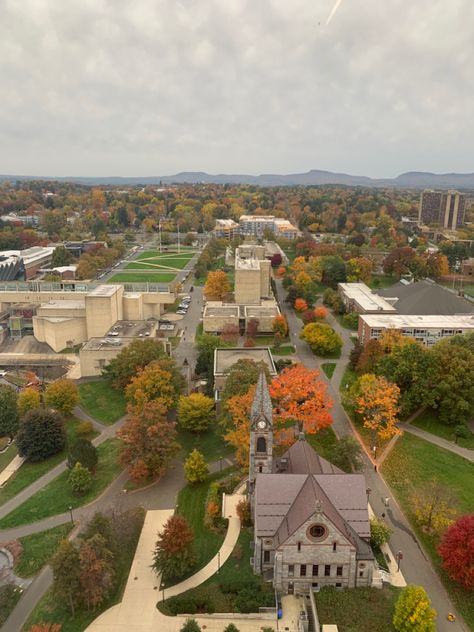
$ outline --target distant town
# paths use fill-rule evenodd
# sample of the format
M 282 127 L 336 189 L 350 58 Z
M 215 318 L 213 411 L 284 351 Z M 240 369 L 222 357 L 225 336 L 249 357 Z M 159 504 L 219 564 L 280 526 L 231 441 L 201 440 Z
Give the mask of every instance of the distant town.
M 0 625 L 5 632 L 201 632 L 414 632 L 474 630 L 474 195 L 474 191 L 335 185 L 258 186 L 253 184 L 180 183 L 99 185 L 24 179 L 0 182 Z

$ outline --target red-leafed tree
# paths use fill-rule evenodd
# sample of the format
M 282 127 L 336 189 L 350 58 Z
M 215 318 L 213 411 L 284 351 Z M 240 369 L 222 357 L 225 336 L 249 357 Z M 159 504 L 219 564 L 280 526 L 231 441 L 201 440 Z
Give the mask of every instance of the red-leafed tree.
M 192 529 L 184 517 L 180 515 L 173 515 L 168 519 L 158 537 L 153 555 L 153 562 L 152 567 L 158 575 L 161 573 L 164 579 L 173 578 L 179 578 L 191 569 L 196 560 L 194 548 L 194 534 Z
M 474 589 L 474 513 L 462 516 L 446 530 L 438 550 L 442 558 L 444 567 L 451 578 L 463 586 L 468 589 Z
M 220 335 L 225 342 L 234 344 L 238 341 L 239 335 L 239 325 L 229 323 L 224 326 Z
M 258 332 L 259 326 L 259 320 L 254 318 L 250 318 L 247 323 L 246 332 L 247 336 L 254 339 Z
M 87 610 L 94 609 L 103 602 L 110 592 L 113 584 L 114 571 L 113 568 L 113 555 L 106 545 L 105 540 L 101 535 L 97 534 L 83 542 L 79 550 L 80 570 L 80 580 L 83 598 L 87 606 Z

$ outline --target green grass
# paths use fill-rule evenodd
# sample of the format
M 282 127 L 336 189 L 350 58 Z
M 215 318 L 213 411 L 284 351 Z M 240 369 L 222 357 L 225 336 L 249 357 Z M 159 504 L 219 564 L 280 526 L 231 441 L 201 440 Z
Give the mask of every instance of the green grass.
M 338 441 L 333 429 L 331 427 L 327 427 L 314 434 L 305 433 L 306 440 L 320 456 L 331 462 L 333 451 L 337 445 Z
M 179 423 L 177 426 L 177 440 L 181 447 L 181 452 L 183 457 L 188 455 L 195 448 L 201 452 L 208 463 L 218 461 L 221 456 L 223 457 L 232 453 L 232 447 L 224 442 L 221 428 L 217 424 L 210 427 L 206 432 L 200 433 L 193 433 L 180 427 Z
M 439 421 L 436 411 L 429 409 L 427 409 L 412 421 L 411 425 L 415 426 L 425 431 L 435 435 L 448 441 L 455 442 L 454 426 L 450 426 Z M 466 429 L 469 434 L 467 438 L 459 438 L 457 442 L 460 447 L 474 449 L 474 435 L 466 425 Z
M 391 587 L 383 588 L 382 590 L 373 588 L 357 588 L 338 592 L 332 587 L 325 587 L 319 593 L 315 593 L 315 597 L 319 620 L 321 624 L 336 624 L 340 632 L 390 632 L 395 631 L 392 622 L 394 607 L 401 590 Z
M 356 380 L 357 376 L 356 372 L 348 365 L 345 370 L 339 387 L 340 392 L 342 393 L 349 389 Z M 349 387 L 346 389 L 346 385 Z
M 472 483 L 474 476 L 474 464 L 450 452 L 414 436 L 407 433 L 398 441 L 382 465 L 382 472 L 410 521 L 419 539 L 423 543 L 454 602 L 470 627 L 474 627 L 474 601 L 471 593 L 463 589 L 449 578 L 442 568 L 436 548 L 439 541 L 436 535 L 426 533 L 416 522 L 411 501 L 412 494 L 429 481 L 436 479 L 455 497 L 457 508 L 460 514 L 471 513 L 474 506 L 474 487 Z
M 176 274 L 172 272 L 150 273 L 145 272 L 143 273 L 124 272 L 116 274 L 106 282 L 111 284 L 118 283 L 166 283 L 170 282 L 175 278 Z
M 100 614 L 121 601 L 142 528 L 144 517 L 144 510 L 133 510 L 136 517 L 132 526 L 129 536 L 119 548 L 115 558 L 116 566 L 116 571 L 114 587 L 110 596 L 95 610 L 90 612 L 84 609 L 77 609 L 73 618 L 68 607 L 63 604 L 54 593 L 52 589 L 48 590 L 38 603 L 23 628 L 25 632 L 30 629 L 33 624 L 42 622 L 62 624 L 61 632 L 83 632 Z
M 334 363 L 324 363 L 320 365 L 322 366 L 321 367 L 328 379 L 331 379 L 337 365 Z
M 386 288 L 390 287 L 396 283 L 397 283 L 397 279 L 395 277 L 384 275 L 374 275 L 371 280 L 368 284 L 369 287 L 373 289 L 379 289 Z
M 146 258 L 142 257 L 130 263 L 126 267 L 126 269 L 143 269 L 158 270 L 161 268 L 159 267 L 182 270 L 187 265 L 194 255 L 192 254 L 185 254 L 181 256 L 171 257 L 160 257 Z
M 22 524 L 35 522 L 56 514 L 60 514 L 67 511 L 69 506 L 76 508 L 87 504 L 94 500 L 120 473 L 121 469 L 118 463 L 118 452 L 121 441 L 115 439 L 110 439 L 98 446 L 99 463 L 90 490 L 82 496 L 77 496 L 72 493 L 68 482 L 69 470 L 65 471 L 2 519 L 0 521 L 0 528 L 11 528 Z
M 92 417 L 98 421 L 105 424 L 111 424 L 117 421 L 126 414 L 126 402 L 124 392 L 114 389 L 107 380 L 102 380 L 79 384 L 80 402 L 80 406 Z
M 7 465 L 9 465 L 14 458 L 17 454 L 17 449 L 15 443 L 12 443 L 6 451 L 0 454 L 0 472 L 4 470 Z
M 22 594 L 18 588 L 11 584 L 0 587 L 0 628 L 2 627 L 17 604 Z
M 47 530 L 19 538 L 23 551 L 21 556 L 14 566 L 14 571 L 18 576 L 26 578 L 36 575 L 50 559 L 54 555 L 61 540 L 66 539 L 73 527 L 70 522 Z
M 282 345 L 279 347 L 271 347 L 270 350 L 272 354 L 272 355 L 279 356 L 284 356 L 291 355 L 295 353 L 295 347 L 292 345 Z
M 0 490 L 0 506 L 12 498 L 39 478 L 48 472 L 66 458 L 66 450 L 61 452 L 43 461 L 36 463 L 31 463 L 25 462 L 12 476 Z M 70 443 L 76 440 L 76 429 L 80 421 L 73 417 L 66 422 L 67 441 Z M 96 431 L 85 437 L 91 439 L 98 434 Z

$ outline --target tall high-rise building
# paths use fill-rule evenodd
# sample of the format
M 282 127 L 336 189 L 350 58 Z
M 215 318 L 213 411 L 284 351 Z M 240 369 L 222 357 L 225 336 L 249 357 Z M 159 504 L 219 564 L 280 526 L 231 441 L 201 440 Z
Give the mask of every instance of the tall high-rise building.
M 464 222 L 465 204 L 465 195 L 457 191 L 451 190 L 445 192 L 430 190 L 424 190 L 421 195 L 420 199 L 419 214 L 419 221 L 425 224 L 439 224 L 441 227 L 454 230 L 462 226 Z

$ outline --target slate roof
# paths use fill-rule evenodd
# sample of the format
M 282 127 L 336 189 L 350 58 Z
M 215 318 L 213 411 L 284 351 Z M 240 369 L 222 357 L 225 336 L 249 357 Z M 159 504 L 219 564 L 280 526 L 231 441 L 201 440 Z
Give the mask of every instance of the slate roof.
M 393 304 L 399 314 L 406 315 L 444 315 L 465 314 L 474 313 L 474 304 L 462 297 L 459 297 L 448 289 L 433 282 L 422 280 L 409 284 L 397 283 L 389 288 L 377 290 L 378 295 L 388 298 L 399 298 Z
M 279 458 L 274 460 L 274 471 L 289 474 L 329 474 L 334 473 L 343 474 L 341 470 L 320 456 L 307 442 L 302 434 L 298 440 Z
M 272 419 L 272 412 L 273 408 L 265 375 L 262 371 L 259 376 L 254 397 L 251 408 L 250 415 L 251 426 L 255 425 L 260 419 L 265 419 L 270 426 Z

